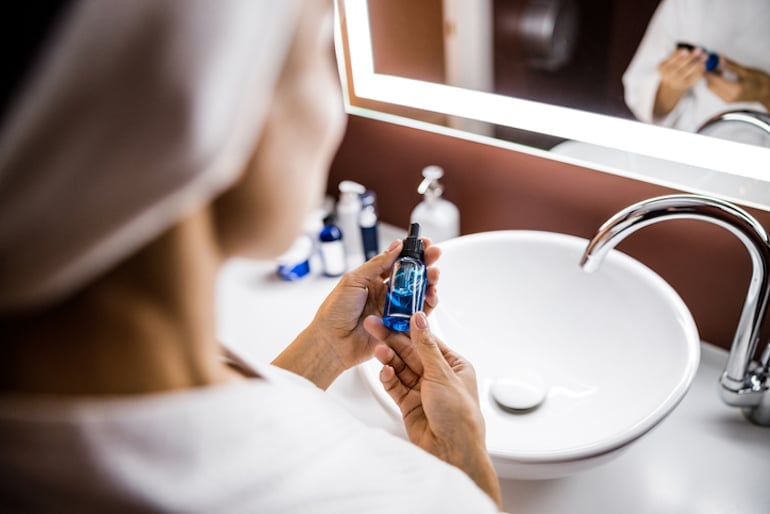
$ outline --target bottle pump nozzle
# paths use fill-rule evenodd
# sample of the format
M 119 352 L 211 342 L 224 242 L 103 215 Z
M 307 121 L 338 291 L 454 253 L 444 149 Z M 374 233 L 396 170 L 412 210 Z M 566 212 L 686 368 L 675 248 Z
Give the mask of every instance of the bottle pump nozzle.
M 364 186 L 356 182 L 349 180 L 344 180 L 339 183 L 338 188 L 341 194 L 346 194 L 353 195 L 357 196 L 364 193 L 367 190 Z
M 419 194 L 425 195 L 427 201 L 431 201 L 441 196 L 443 192 L 443 186 L 437 181 L 442 177 L 444 173 L 442 168 L 435 165 L 424 167 L 422 174 L 424 178 L 417 190 Z

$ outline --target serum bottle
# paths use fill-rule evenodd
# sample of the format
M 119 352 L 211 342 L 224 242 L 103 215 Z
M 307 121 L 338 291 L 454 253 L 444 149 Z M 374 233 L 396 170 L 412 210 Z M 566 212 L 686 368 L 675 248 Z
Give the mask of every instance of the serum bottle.
M 347 264 L 345 250 L 343 243 L 343 235 L 339 227 L 334 224 L 333 215 L 329 215 L 323 219 L 324 226 L 319 235 L 320 247 L 320 253 L 322 261 L 324 275 L 332 277 L 340 276 L 346 272 Z
M 411 223 L 408 236 L 403 242 L 403 248 L 392 268 L 387 293 L 383 316 L 383 324 L 393 331 L 408 332 L 410 319 L 413 314 L 423 309 L 425 294 L 427 286 L 427 272 L 424 260 L 424 243 L 419 239 L 420 227 L 419 223 Z

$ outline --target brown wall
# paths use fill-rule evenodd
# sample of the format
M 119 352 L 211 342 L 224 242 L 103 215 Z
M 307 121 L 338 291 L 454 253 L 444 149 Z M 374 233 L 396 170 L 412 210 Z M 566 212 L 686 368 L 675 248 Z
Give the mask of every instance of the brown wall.
M 437 164 L 445 168 L 445 196 L 460 208 L 462 233 L 502 229 L 530 229 L 560 232 L 589 238 L 606 219 L 619 210 L 635 202 L 676 191 L 596 171 L 490 146 L 359 117 L 351 117 L 346 135 L 332 166 L 328 193 L 336 197 L 336 186 L 343 178 L 356 180 L 377 192 L 381 220 L 405 228 L 411 210 L 420 200 L 416 190 L 424 165 Z M 732 339 L 749 280 L 749 259 L 744 248 L 733 235 L 713 225 L 696 221 L 679 220 L 648 227 L 623 242 L 618 248 L 654 269 L 678 291 L 692 312 L 703 340 L 727 347 Z M 766 227 L 770 227 L 770 213 L 750 210 Z

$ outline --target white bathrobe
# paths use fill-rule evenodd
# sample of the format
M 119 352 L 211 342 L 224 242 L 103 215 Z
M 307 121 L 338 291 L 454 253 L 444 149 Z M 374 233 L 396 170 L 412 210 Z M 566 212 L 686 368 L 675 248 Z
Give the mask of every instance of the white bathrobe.
M 0 508 L 3 512 L 145 512 L 370 514 L 375 513 L 479 514 L 497 512 L 495 505 L 464 473 L 384 431 L 365 426 L 323 392 L 300 377 L 269 365 L 258 370 L 265 378 L 178 393 L 148 395 L 142 398 L 83 401 L 15 401 L 7 397 L 0 401 Z
M 745 66 L 759 69 L 770 74 L 770 0 L 663 0 L 653 16 L 636 53 L 623 77 L 626 104 L 639 120 L 694 132 L 708 119 L 721 112 L 738 109 L 748 109 L 766 112 L 764 106 L 756 102 L 727 104 L 709 90 L 704 80 L 699 81 L 682 99 L 671 113 L 663 119 L 653 119 L 653 106 L 659 83 L 658 64 L 673 52 L 678 42 L 685 42 L 706 48 Z

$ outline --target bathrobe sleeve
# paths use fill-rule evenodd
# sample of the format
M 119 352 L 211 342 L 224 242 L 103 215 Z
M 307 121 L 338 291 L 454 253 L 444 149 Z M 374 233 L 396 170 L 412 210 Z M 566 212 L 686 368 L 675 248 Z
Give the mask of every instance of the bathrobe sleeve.
M 664 0 L 658 7 L 650 21 L 644 36 L 635 54 L 622 78 L 624 89 L 625 102 L 634 115 L 641 121 L 668 126 L 674 126 L 682 111 L 691 107 L 693 100 L 691 93 L 686 94 L 671 113 L 664 118 L 654 118 L 653 113 L 654 103 L 660 81 L 657 65 L 673 52 L 678 41 L 690 42 L 681 29 L 684 7 L 680 2 Z
M 0 502 L 8 512 L 58 512 L 64 504 L 69 512 L 144 512 L 327 514 L 489 514 L 499 512 L 494 503 L 467 475 L 397 436 L 358 421 L 344 406 L 303 378 L 267 365 L 254 368 L 262 378 L 185 391 L 126 398 L 36 402 L 32 400 L 0 398 L 0 479 Z

